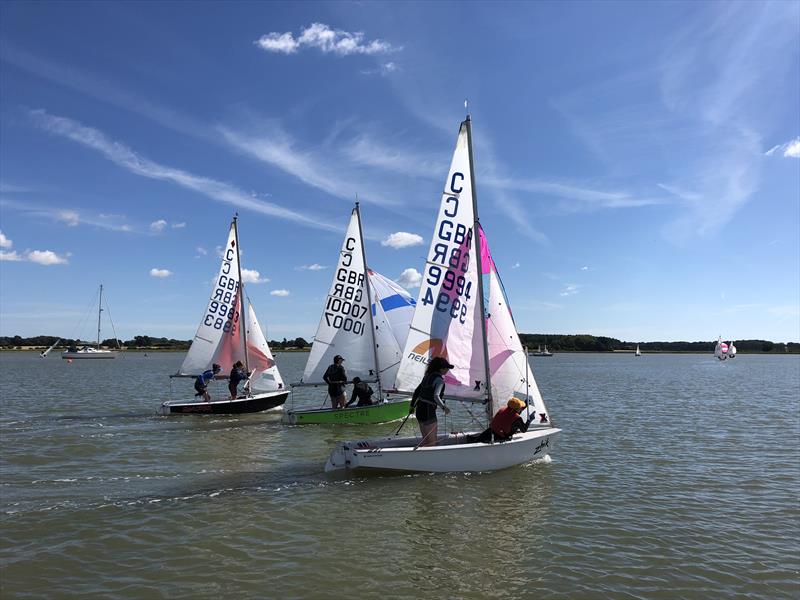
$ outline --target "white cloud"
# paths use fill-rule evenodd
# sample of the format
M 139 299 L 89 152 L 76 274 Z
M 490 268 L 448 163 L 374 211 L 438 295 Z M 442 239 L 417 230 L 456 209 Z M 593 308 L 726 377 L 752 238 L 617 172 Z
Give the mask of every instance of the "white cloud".
M 589 267 L 588 266 L 584 266 L 579 269 L 582 271 L 588 271 L 589 269 Z
M 516 269 L 520 267 L 521 266 L 519 262 L 517 262 L 510 268 L 515 269 Z
M 188 172 L 159 164 L 140 156 L 123 144 L 110 139 L 97 129 L 85 126 L 74 120 L 49 114 L 43 110 L 31 110 L 29 115 L 39 127 L 52 134 L 64 137 L 98 152 L 119 166 L 131 172 L 147 178 L 172 182 L 180 186 L 197 192 L 215 201 L 273 216 L 314 228 L 339 232 L 340 228 L 322 220 L 316 220 L 299 213 L 272 203 L 253 199 L 251 195 L 232 185 L 209 178 L 195 175 Z
M 180 229 L 185 228 L 187 224 L 184 222 L 181 222 L 177 223 L 173 223 L 171 226 L 172 229 Z
M 62 210 L 57 213 L 56 220 L 66 223 L 69 227 L 74 227 L 79 225 L 81 221 L 79 215 L 76 211 L 70 210 Z
M 317 271 L 323 270 L 327 268 L 327 266 L 320 265 L 320 264 L 315 263 L 310 265 L 305 265 L 298 267 L 298 270 L 302 270 Z
M 397 71 L 399 68 L 396 62 L 388 62 L 380 65 L 375 69 L 367 69 L 360 71 L 364 75 L 374 75 L 387 76 L 392 73 Z
M 242 281 L 245 283 L 259 284 L 268 282 L 270 280 L 267 278 L 262 278 L 258 270 L 247 269 L 243 268 L 241 271 L 242 277 Z
M 0 251 L 0 261 L 21 261 L 25 259 L 21 256 L 15 251 Z
M 774 146 L 764 154 L 770 156 L 774 155 L 777 152 L 782 152 L 783 157 L 800 158 L 800 137 L 799 137 L 784 144 Z
M 577 294 L 582 286 L 577 284 L 568 284 L 560 294 L 560 295 L 565 297 Z
M 208 251 L 204 248 L 199 246 L 195 249 L 198 255 L 200 255 L 204 256 L 208 254 Z
M 279 290 L 274 290 L 270 292 L 270 295 L 275 296 L 282 297 L 286 297 L 290 295 L 290 291 L 283 289 L 277 289 Z
M 27 253 L 26 257 L 28 261 L 47 266 L 63 264 L 67 264 L 68 262 L 67 258 L 60 256 L 53 252 L 48 250 L 42 251 L 34 250 Z
M 408 289 L 418 288 L 420 286 L 422 277 L 420 272 L 413 268 L 407 268 L 402 272 L 397 281 L 400 285 Z
M 401 49 L 381 40 L 376 40 L 365 42 L 363 32 L 349 32 L 342 30 L 333 30 L 328 25 L 320 23 L 314 23 L 303 30 L 297 38 L 290 32 L 279 33 L 273 32 L 264 35 L 254 43 L 265 51 L 287 54 L 293 54 L 302 48 L 306 47 L 319 49 L 323 53 L 331 53 L 341 56 L 356 54 L 372 55 L 393 52 Z
M 150 271 L 150 276 L 158 278 L 165 278 L 170 277 L 173 273 L 169 270 L 165 269 L 153 268 Z
M 13 242 L 9 239 L 0 231 L 0 248 L 9 249 L 13 246 Z
M 422 245 L 424 241 L 422 237 L 416 234 L 400 231 L 389 235 L 386 239 L 381 242 L 381 246 L 386 246 L 398 249 L 420 245 Z
M 149 227 L 151 231 L 156 232 L 162 232 L 167 225 L 167 221 L 163 220 L 164 219 L 159 219 L 159 220 L 152 222 Z

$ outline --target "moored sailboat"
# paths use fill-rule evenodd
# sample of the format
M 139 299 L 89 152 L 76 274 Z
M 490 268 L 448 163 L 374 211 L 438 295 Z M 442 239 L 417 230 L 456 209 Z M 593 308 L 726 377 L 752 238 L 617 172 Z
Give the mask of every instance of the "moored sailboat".
M 471 141 L 471 124 L 469 116 L 461 125 L 426 264 L 415 312 L 396 380 L 397 390 L 411 394 L 422 378 L 427 364 L 434 357 L 443 357 L 455 366 L 445 377 L 446 399 L 484 405 L 486 423 L 512 396 L 524 400 L 526 408 L 522 416 L 534 415 L 533 426 L 523 433 L 516 433 L 507 441 L 490 443 L 468 442 L 470 433 L 439 434 L 435 445 L 422 446 L 420 437 L 390 438 L 341 442 L 334 447 L 325 470 L 359 469 L 437 472 L 460 471 L 491 471 L 546 457 L 552 448 L 553 438 L 561 431 L 553 426 L 529 366 L 527 355 L 521 344 L 500 278 L 477 214 Z
M 97 341 L 94 347 L 86 345 L 79 348 L 76 346 L 71 346 L 65 351 L 61 353 L 62 359 L 111 359 L 116 358 L 119 354 L 119 350 L 110 350 L 101 348 L 101 326 L 103 307 L 103 285 L 101 284 L 99 290 L 98 312 L 97 323 Z M 53 345 L 39 356 L 45 357 L 56 346 Z M 119 344 L 115 337 L 118 349 Z
M 380 423 L 400 419 L 408 414 L 409 400 L 386 391 L 386 382 L 394 382 L 414 305 L 413 299 L 399 286 L 367 267 L 365 256 L 359 206 L 356 202 L 340 253 L 339 259 L 302 379 L 293 388 L 324 386 L 323 375 L 337 353 L 344 356 L 346 371 L 351 382 L 355 376 L 368 384 L 376 384 L 377 398 L 369 405 L 335 408 L 326 405 L 328 398 L 326 394 L 321 408 L 292 408 L 286 410 L 285 421 L 292 424 L 363 423 Z
M 218 379 L 223 379 L 237 361 L 242 361 L 249 376 L 242 393 L 232 400 L 225 387 L 226 397 L 205 402 L 197 395 L 194 400 L 165 401 L 158 410 L 163 415 L 182 414 L 234 414 L 258 412 L 278 407 L 284 403 L 290 392 L 284 388 L 283 382 L 252 306 L 248 300 L 246 312 L 241 310 L 245 303 L 245 295 L 241 272 L 238 237 L 238 217 L 234 217 L 222 258 L 222 263 L 207 306 L 192 343 L 178 372 L 170 378 L 196 378 L 214 364 L 220 365 L 221 369 Z

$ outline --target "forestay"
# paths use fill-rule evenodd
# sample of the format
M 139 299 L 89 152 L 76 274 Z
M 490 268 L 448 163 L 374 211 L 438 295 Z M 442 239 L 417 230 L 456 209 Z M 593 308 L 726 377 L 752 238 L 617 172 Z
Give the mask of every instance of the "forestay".
M 197 376 L 216 362 L 222 366 L 223 370 L 232 368 L 233 362 L 244 358 L 243 346 L 240 333 L 239 304 L 239 258 L 236 244 L 234 223 L 230 228 L 227 242 L 224 250 L 220 269 L 211 293 L 210 299 L 188 352 L 179 370 L 177 375 L 190 376 Z
M 461 125 L 424 270 L 418 299 L 396 380 L 397 390 L 412 392 L 422 379 L 427 363 L 435 356 L 443 356 L 455 366 L 446 376 L 447 396 L 478 399 L 487 397 L 487 372 L 484 355 L 484 341 L 481 327 L 477 259 L 474 255 L 473 228 L 475 220 L 466 122 Z
M 340 353 L 345 359 L 345 367 L 349 380 L 356 376 L 364 380 L 375 380 L 376 374 L 373 330 L 370 321 L 370 304 L 365 285 L 365 262 L 362 249 L 360 224 L 356 207 L 353 212 L 341 250 L 335 272 L 325 304 L 302 379 L 302 384 L 323 384 L 323 375 L 335 356 Z

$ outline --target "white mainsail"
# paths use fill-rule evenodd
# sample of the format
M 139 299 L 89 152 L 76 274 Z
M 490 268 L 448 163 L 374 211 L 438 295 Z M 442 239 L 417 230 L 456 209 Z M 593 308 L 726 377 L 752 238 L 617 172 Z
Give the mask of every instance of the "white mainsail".
M 397 390 L 412 392 L 422 379 L 427 364 L 434 356 L 443 356 L 455 366 L 446 376 L 447 396 L 467 398 L 485 398 L 487 394 L 487 372 L 480 310 L 477 259 L 474 255 L 473 229 L 475 218 L 473 204 L 469 142 L 466 122 L 461 125 L 426 262 L 414 315 L 396 380 Z
M 368 276 L 372 294 L 372 303 L 373 321 L 375 329 L 375 341 L 377 350 L 380 378 L 384 385 L 390 386 L 394 383 L 414 311 L 415 302 L 408 292 L 396 283 L 373 270 L 367 269 Z
M 240 335 L 238 302 L 239 294 L 239 259 L 236 245 L 234 224 L 232 222 L 227 242 L 223 250 L 223 255 L 220 269 L 211 293 L 209 301 L 189 350 L 177 375 L 190 376 L 197 376 L 216 362 L 222 366 L 223 372 L 233 366 L 230 360 L 236 352 L 234 346 L 242 347 Z M 225 360 L 225 364 L 218 360 Z
M 735 358 L 737 350 L 735 346 L 733 341 L 731 341 L 728 347 L 728 357 L 731 358 Z
M 720 360 L 725 360 L 728 356 L 728 345 L 722 341 L 720 336 L 716 345 L 714 355 Z
M 43 358 L 47 356 L 59 343 L 62 339 L 59 339 L 48 348 L 39 355 Z
M 330 288 L 301 382 L 305 384 L 321 384 L 326 370 L 333 362 L 333 357 L 338 354 L 345 358 L 344 366 L 349 380 L 356 376 L 366 381 L 375 381 L 377 376 L 375 362 L 375 338 L 371 323 L 369 294 L 366 287 L 362 237 L 357 206 L 353 211 Z

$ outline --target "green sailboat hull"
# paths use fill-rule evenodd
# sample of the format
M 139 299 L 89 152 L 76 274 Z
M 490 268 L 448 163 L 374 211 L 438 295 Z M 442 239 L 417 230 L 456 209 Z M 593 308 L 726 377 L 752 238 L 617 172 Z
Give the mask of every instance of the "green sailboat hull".
M 410 399 L 366 406 L 335 409 L 286 410 L 286 420 L 291 424 L 373 424 L 394 421 L 404 418 L 409 414 Z

